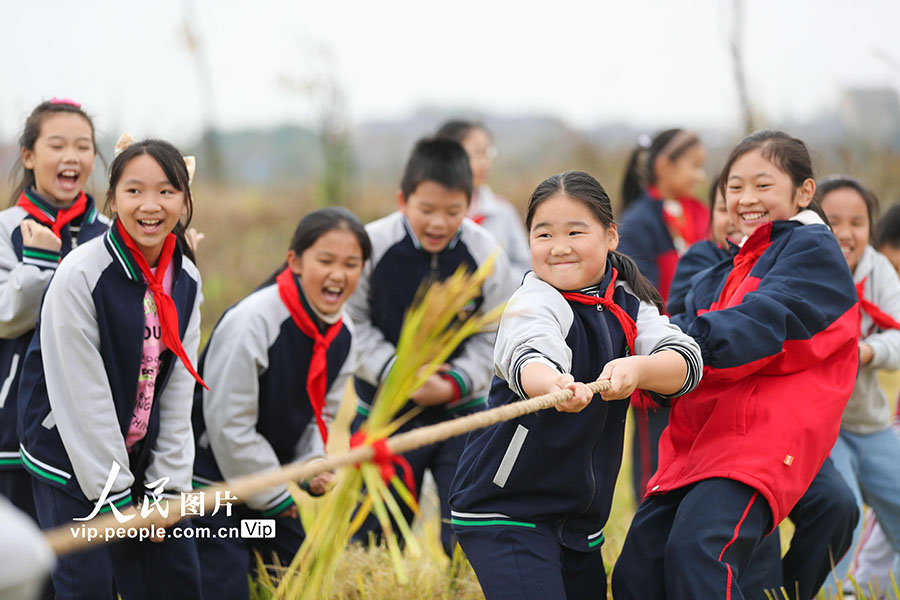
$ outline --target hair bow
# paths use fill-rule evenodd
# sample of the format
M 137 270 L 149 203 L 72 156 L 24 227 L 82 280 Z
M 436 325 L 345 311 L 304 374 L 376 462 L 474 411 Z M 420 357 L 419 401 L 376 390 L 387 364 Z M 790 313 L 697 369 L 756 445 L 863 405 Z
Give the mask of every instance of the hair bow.
M 124 131 L 116 143 L 114 153 L 115 157 L 119 156 L 122 152 L 134 143 L 136 141 L 126 132 Z M 196 160 L 194 156 L 183 156 L 183 158 L 188 175 L 188 184 L 191 184 L 195 172 L 196 164 Z

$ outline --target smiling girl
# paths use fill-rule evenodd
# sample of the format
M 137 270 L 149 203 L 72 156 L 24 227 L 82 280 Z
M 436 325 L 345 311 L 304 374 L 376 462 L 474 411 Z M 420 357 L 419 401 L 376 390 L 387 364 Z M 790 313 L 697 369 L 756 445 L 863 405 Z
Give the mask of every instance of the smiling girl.
M 0 493 L 8 497 L 15 505 L 35 518 L 30 478 L 23 469 L 16 430 L 18 385 L 21 367 L 27 346 L 33 334 L 42 295 L 60 260 L 77 245 L 105 232 L 109 222 L 98 213 L 92 197 L 82 191 L 94 167 L 96 155 L 93 124 L 89 116 L 74 101 L 53 99 L 38 105 L 27 119 L 19 141 L 21 177 L 12 197 L 13 206 L 0 213 L 0 382 Z
M 783 520 L 806 491 L 837 439 L 841 415 L 855 383 L 859 326 L 855 287 L 837 241 L 818 213 L 813 199 L 815 186 L 809 153 L 803 142 L 780 132 L 762 131 L 747 137 L 734 149 L 725 166 L 720 184 L 729 214 L 744 238 L 738 254 L 693 278 L 683 312 L 671 319 L 698 342 L 703 354 L 704 378 L 696 390 L 673 405 L 669 425 L 661 437 L 659 468 L 633 520 L 613 575 L 613 592 L 617 600 L 648 599 L 745 598 L 738 582 L 763 538 Z
M 877 198 L 859 181 L 846 175 L 826 178 L 817 189 L 817 196 L 844 254 L 859 292 L 861 312 L 861 326 L 859 332 L 859 376 L 842 419 L 840 433 L 831 454 L 836 467 L 852 490 L 861 513 L 863 502 L 871 507 L 894 551 L 900 550 L 900 488 L 895 469 L 900 459 L 900 439 L 891 428 L 892 414 L 890 403 L 878 380 L 880 369 L 900 370 L 900 281 L 891 262 L 870 244 L 871 233 L 878 208 Z M 834 575 L 838 581 L 846 576 L 853 555 L 849 552 L 835 568 Z M 853 534 L 853 546 L 858 541 L 862 527 L 862 519 Z M 900 573 L 895 568 L 894 577 L 900 580 Z
M 193 420 L 197 446 L 194 480 L 199 487 L 213 482 L 280 468 L 282 464 L 324 457 L 330 421 L 337 413 L 347 382 L 356 365 L 351 322 L 343 314 L 343 305 L 357 286 L 365 261 L 371 256 L 371 243 L 363 225 L 348 209 L 334 207 L 315 211 L 302 219 L 292 238 L 285 265 L 255 292 L 228 310 L 218 323 L 200 360 L 201 371 L 211 387 L 208 391 L 196 386 Z M 248 598 L 249 592 L 247 575 L 251 570 L 253 551 L 258 551 L 265 561 L 271 564 L 273 552 L 283 565 L 292 561 L 305 535 L 287 486 L 278 486 L 255 495 L 228 516 L 222 511 L 199 521 L 211 528 L 238 527 L 242 518 L 273 518 L 277 521 L 275 538 L 250 540 L 218 538 L 198 541 L 205 598 Z M 323 495 L 333 476 L 325 473 L 301 484 L 312 495 Z
M 117 155 L 110 169 L 108 204 L 117 217 L 108 234 L 78 247 L 62 262 L 47 290 L 35 334 L 25 355 L 19 401 L 22 460 L 31 475 L 38 518 L 42 529 L 71 524 L 74 519 L 112 510 L 125 520 L 143 498 L 190 491 L 194 451 L 190 417 L 194 383 L 201 380 L 192 367 L 200 337 L 200 278 L 182 234 L 193 213 L 188 170 L 180 153 L 170 143 L 150 139 L 130 146 Z M 192 538 L 171 535 L 148 542 L 126 539 L 118 544 L 59 557 L 52 579 L 59 598 L 187 598 L 200 598 L 199 563 Z
M 599 183 L 587 173 L 572 171 L 551 177 L 539 185 L 530 199 L 527 216 L 533 270 L 513 295 L 501 320 L 494 351 L 495 381 L 488 401 L 491 407 L 563 389 L 573 390 L 573 397 L 553 410 L 531 414 L 469 434 L 451 489 L 452 524 L 487 598 L 605 598 L 607 581 L 600 549 L 621 459 L 628 399 L 636 389 L 652 391 L 660 402 L 694 389 L 702 373 L 698 346 L 659 313 L 660 297 L 629 258 L 615 252 L 619 240 L 609 198 Z M 584 382 L 609 379 L 612 388 L 593 398 Z

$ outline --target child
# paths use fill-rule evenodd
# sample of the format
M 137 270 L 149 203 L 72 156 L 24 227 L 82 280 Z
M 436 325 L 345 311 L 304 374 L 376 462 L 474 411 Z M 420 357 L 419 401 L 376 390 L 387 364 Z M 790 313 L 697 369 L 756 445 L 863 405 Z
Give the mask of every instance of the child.
M 861 539 L 860 546 L 854 567 L 856 579 L 865 590 L 870 583 L 877 590 L 886 591 L 890 589 L 891 583 L 889 575 L 900 570 L 900 559 L 887 539 L 883 530 L 871 513 L 866 520 L 866 526 Z M 896 271 L 900 272 L 900 204 L 893 204 L 878 221 L 874 229 L 874 244 L 877 250 L 889 260 Z M 893 419 L 893 430 L 900 435 L 900 405 Z
M 636 389 L 653 390 L 664 400 L 693 390 L 702 374 L 699 346 L 659 314 L 660 297 L 630 259 L 615 252 L 618 237 L 608 196 L 598 182 L 587 173 L 571 171 L 549 178 L 539 185 L 530 199 L 527 217 L 533 269 L 511 299 L 501 321 L 494 352 L 495 378 L 489 403 L 494 406 L 567 388 L 575 395 L 555 411 L 541 411 L 470 434 L 453 483 L 451 502 L 454 528 L 488 598 L 606 598 L 606 576 L 600 548 L 621 460 L 627 400 Z M 594 400 L 583 382 L 610 379 L 611 389 Z
M 670 315 L 678 314 L 684 311 L 684 300 L 690 288 L 691 278 L 698 273 L 720 262 L 731 258 L 729 240 L 740 241 L 736 225 L 731 220 L 727 212 L 724 197 L 718 187 L 718 177 L 711 184 L 709 193 L 710 213 L 710 238 L 693 243 L 679 259 L 672 282 L 666 307 Z
M 841 414 L 854 385 L 857 362 L 858 315 L 855 288 L 837 242 L 817 212 L 811 210 L 815 188 L 810 157 L 804 143 L 781 132 L 761 131 L 745 138 L 731 153 L 720 181 L 729 213 L 745 238 L 732 263 L 723 262 L 695 277 L 686 301 L 686 312 L 672 318 L 702 347 L 705 373 L 699 388 L 673 405 L 669 424 L 660 441 L 660 465 L 633 520 L 613 575 L 613 592 L 616 599 L 745 598 L 738 581 L 763 537 L 778 525 L 804 493 L 825 460 L 837 436 Z
M 451 120 L 443 124 L 437 132 L 436 136 L 450 138 L 460 143 L 465 149 L 469 157 L 473 178 L 473 192 L 468 214 L 470 218 L 490 231 L 502 244 L 509 260 L 512 274 L 518 284 L 525 273 L 531 269 L 530 256 L 527 234 L 523 227 L 521 217 L 516 209 L 509 201 L 495 194 L 487 184 L 496 150 L 490 133 L 481 123 L 459 120 Z
M 217 481 L 278 469 L 283 464 L 324 456 L 329 423 L 338 410 L 349 377 L 355 367 L 351 323 L 341 315 L 344 302 L 353 292 L 372 247 L 360 221 L 347 209 L 334 207 L 317 210 L 303 218 L 295 231 L 285 263 L 264 285 L 225 313 L 200 358 L 200 369 L 211 390 L 196 386 L 193 420 L 198 449 L 193 476 L 198 488 Z M 198 521 L 215 531 L 222 527 L 238 527 L 241 519 L 275 518 L 277 536 L 273 539 L 198 539 L 205 598 L 249 598 L 247 575 L 255 563 L 251 553 L 255 550 L 268 562 L 274 551 L 282 564 L 290 563 L 303 541 L 304 532 L 287 486 L 283 485 L 255 495 L 229 515 L 223 509 Z M 324 473 L 303 484 L 310 493 L 321 496 L 334 476 Z
M 704 166 L 706 151 L 695 132 L 681 129 L 668 129 L 634 150 L 629 161 L 622 187 L 623 215 L 619 228 L 621 241 L 619 251 L 633 259 L 642 273 L 660 292 L 664 305 L 668 302 L 670 288 L 679 257 L 691 245 L 706 238 L 710 219 L 709 209 L 695 198 L 697 185 L 705 177 Z M 661 407 L 655 410 L 635 410 L 635 432 L 632 449 L 632 475 L 635 501 L 639 502 L 646 489 L 646 483 L 656 469 L 658 457 L 658 440 L 668 421 L 668 408 Z
M 468 154 L 458 143 L 450 139 L 426 138 L 416 144 L 407 163 L 398 195 L 399 211 L 366 225 L 373 247 L 371 260 L 367 261 L 358 287 L 348 302 L 348 313 L 353 320 L 362 359 L 356 373 L 356 390 L 359 397 L 358 414 L 351 429 L 358 430 L 370 410 L 377 388 L 391 368 L 405 313 L 413 302 L 420 287 L 450 277 L 460 266 L 472 272 L 499 249 L 496 239 L 482 227 L 465 218 L 472 192 L 472 178 Z M 412 395 L 407 409 L 420 406 L 422 411 L 397 431 L 403 431 L 449 419 L 461 414 L 483 409 L 492 374 L 490 362 L 495 332 L 485 331 L 464 341 L 451 356 L 445 366 Z M 445 552 L 452 554 L 454 543 L 449 524 L 448 490 L 463 446 L 463 438 L 457 437 L 404 454 L 411 465 L 417 494 L 426 467 L 430 469 L 437 485 L 443 521 L 441 537 Z M 482 296 L 473 303 L 471 311 L 489 311 L 503 304 L 515 287 L 505 255 L 500 251 L 492 273 L 484 284 Z M 358 541 L 367 541 L 369 532 L 379 531 L 377 521 L 372 515 L 355 536 Z M 406 511 L 406 502 L 397 500 Z
M 35 505 L 40 525 L 45 529 L 69 524 L 102 511 L 113 511 L 124 524 L 138 501 L 190 490 L 194 451 L 190 420 L 192 389 L 198 377 L 192 365 L 200 338 L 200 278 L 183 236 L 192 212 L 188 170 L 179 152 L 167 141 L 147 140 L 122 149 L 111 165 L 107 205 L 118 215 L 107 234 L 75 249 L 61 264 L 47 290 L 35 334 L 25 355 L 20 389 L 18 422 L 22 461 L 33 479 Z M 200 598 L 199 563 L 190 531 L 154 537 L 159 544 L 128 539 L 109 546 L 60 557 L 51 577 L 59 598 L 145 598 Z
M 892 416 L 890 403 L 877 378 L 879 369 L 900 370 L 900 282 L 893 264 L 869 244 L 871 227 L 879 205 L 875 196 L 857 180 L 841 175 L 824 180 L 817 190 L 817 196 L 844 254 L 860 295 L 861 325 L 859 346 L 860 368 L 857 382 L 842 418 L 840 433 L 831 454 L 835 465 L 853 492 L 860 512 L 864 502 L 871 507 L 894 550 L 900 549 L 900 482 L 896 475 L 896 466 L 900 461 L 900 440 L 891 428 Z M 848 553 L 836 566 L 834 576 L 839 580 L 845 577 L 853 555 Z M 855 543 L 859 538 L 861 524 L 852 535 Z M 900 581 L 900 570 L 893 574 Z
M 0 382 L 0 494 L 7 496 L 17 507 L 35 518 L 30 478 L 24 470 L 19 454 L 19 441 L 16 431 L 18 382 L 25 351 L 33 333 L 43 293 L 61 258 L 76 246 L 106 231 L 109 221 L 97 211 L 93 198 L 82 191 L 94 167 L 96 155 L 93 124 L 89 116 L 74 101 L 54 99 L 37 105 L 27 119 L 19 141 L 22 176 L 14 191 L 10 208 L 0 212 Z

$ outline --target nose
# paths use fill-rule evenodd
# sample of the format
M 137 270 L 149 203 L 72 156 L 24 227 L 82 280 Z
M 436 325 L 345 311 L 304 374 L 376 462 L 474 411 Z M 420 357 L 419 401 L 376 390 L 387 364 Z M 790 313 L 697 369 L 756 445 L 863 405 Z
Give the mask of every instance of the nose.
M 562 256 L 567 254 L 571 252 L 571 247 L 569 243 L 563 239 L 563 240 L 555 242 L 551 248 L 551 255 L 556 256 Z

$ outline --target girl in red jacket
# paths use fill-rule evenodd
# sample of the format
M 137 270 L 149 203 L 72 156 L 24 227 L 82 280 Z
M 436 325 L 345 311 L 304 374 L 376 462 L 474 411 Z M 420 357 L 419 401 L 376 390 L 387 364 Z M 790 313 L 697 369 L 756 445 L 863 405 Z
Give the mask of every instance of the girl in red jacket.
M 659 467 L 635 516 L 613 575 L 613 590 L 615 599 L 745 598 L 736 582 L 764 536 L 781 522 L 807 488 L 834 445 L 839 430 L 841 415 L 854 386 L 857 371 L 859 318 L 853 281 L 839 246 L 813 202 L 815 186 L 809 154 L 804 143 L 781 132 L 760 131 L 742 140 L 728 159 L 720 182 L 729 213 L 745 238 L 731 262 L 723 262 L 696 279 L 685 301 L 686 312 L 672 319 L 701 345 L 705 376 L 696 390 L 675 402 L 659 447 Z

